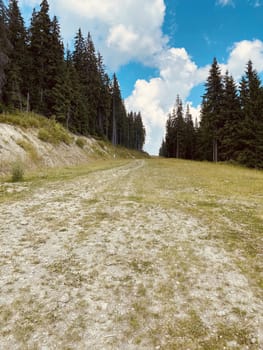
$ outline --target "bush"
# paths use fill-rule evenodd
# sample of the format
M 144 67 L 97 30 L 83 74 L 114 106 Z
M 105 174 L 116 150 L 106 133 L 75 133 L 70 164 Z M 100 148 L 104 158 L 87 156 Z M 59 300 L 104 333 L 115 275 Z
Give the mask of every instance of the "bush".
M 23 181 L 24 175 L 24 169 L 23 164 L 19 161 L 17 161 L 13 164 L 12 169 L 12 176 L 11 181 L 14 182 L 18 182 Z
M 39 128 L 38 137 L 41 141 L 47 142 L 50 142 L 51 140 L 51 136 L 48 131 L 47 129 L 41 128 L 40 130 Z
M 83 149 L 85 145 L 85 141 L 83 139 L 79 138 L 77 138 L 75 142 L 77 146 L 81 148 L 82 149 Z

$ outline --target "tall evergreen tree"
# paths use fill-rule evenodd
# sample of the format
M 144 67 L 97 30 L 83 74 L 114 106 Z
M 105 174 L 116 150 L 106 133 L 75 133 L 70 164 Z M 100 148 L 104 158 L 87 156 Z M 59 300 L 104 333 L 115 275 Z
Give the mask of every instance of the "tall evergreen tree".
M 64 58 L 64 48 L 61 37 L 60 32 L 60 26 L 58 22 L 56 15 L 51 22 L 50 33 L 50 51 L 48 77 L 48 89 L 46 102 L 48 107 L 49 113 L 57 116 L 57 117 L 61 122 L 65 121 L 68 108 L 67 98 L 66 98 L 69 81 L 67 80 L 66 71 L 66 66 Z
M 192 114 L 191 116 L 189 105 L 187 105 L 185 117 L 185 133 L 184 137 L 185 149 L 185 157 L 186 159 L 193 160 L 195 157 L 196 137 L 196 134 L 192 118 Z
M 185 158 L 186 156 L 186 123 L 184 119 L 183 110 L 183 104 L 178 94 L 176 99 L 176 103 L 175 107 L 172 112 L 169 114 L 166 126 L 165 147 L 162 148 L 166 150 L 168 157 Z M 190 116 L 187 117 L 190 119 Z
M 240 100 L 238 94 L 236 85 L 234 80 L 232 76 L 229 76 L 227 71 L 223 80 L 224 84 L 224 88 L 222 104 L 222 110 L 221 115 L 223 127 L 220 129 L 221 151 L 221 159 L 226 161 L 233 160 L 237 161 L 237 160 L 241 145 L 240 142 L 240 132 L 242 125 L 240 105 Z
M 33 11 L 30 30 L 30 44 L 29 49 L 31 69 L 30 82 L 30 98 L 31 108 L 45 115 L 50 115 L 48 100 L 48 95 L 50 88 L 49 81 L 52 74 L 52 69 L 50 65 L 51 46 L 50 48 L 51 40 L 51 21 L 49 15 L 49 6 L 47 0 L 42 0 L 39 12 Z
M 200 132 L 202 147 L 202 154 L 204 159 L 216 161 L 220 160 L 220 129 L 223 128 L 221 115 L 222 111 L 222 107 L 223 87 L 222 78 L 220 68 L 217 62 L 216 58 L 214 58 L 212 65 L 210 69 L 208 78 L 205 85 L 205 93 L 203 97 L 202 105 L 201 110 L 201 115 Z
M 99 80 L 100 85 L 97 109 L 97 121 L 96 128 L 98 135 L 104 135 L 108 140 L 109 136 L 109 127 L 111 107 L 111 94 L 110 79 L 108 75 L 105 71 L 105 69 L 102 56 L 98 52 L 97 62 L 98 66 Z
M 246 68 L 245 74 L 241 80 L 240 89 L 241 111 L 243 117 L 241 138 L 242 142 L 242 148 L 239 154 L 238 159 L 240 162 L 248 166 L 253 167 L 263 166 L 263 100 L 261 82 L 256 70 L 253 69 L 253 65 L 251 61 L 249 61 Z
M 5 69 L 9 59 L 8 57 L 10 48 L 10 44 L 8 39 L 7 18 L 7 11 L 3 1 L 1 0 L 0 1 L 0 100 L 1 102 L 2 92 L 2 88 L 5 82 Z
M 78 121 L 78 130 L 84 135 L 88 135 L 89 131 L 88 105 L 85 99 L 87 87 L 86 76 L 87 72 L 86 65 L 86 55 L 87 55 L 84 37 L 83 37 L 81 29 L 79 29 L 75 37 L 74 49 L 72 57 L 72 60 L 77 77 L 78 83 L 78 97 L 74 104 L 74 114 Z
M 6 83 L 4 89 L 4 101 L 7 106 L 20 109 L 21 110 L 26 105 L 27 83 L 28 55 L 27 57 L 27 34 L 23 19 L 19 9 L 17 0 L 9 0 L 8 17 L 8 38 L 11 45 L 9 56 L 9 62 L 6 69 Z
M 111 141 L 113 145 L 116 145 L 120 143 L 118 138 L 118 134 L 122 110 L 122 103 L 121 94 L 117 77 L 115 73 L 114 73 L 112 81 L 112 108 L 111 113 L 112 117 L 111 124 Z

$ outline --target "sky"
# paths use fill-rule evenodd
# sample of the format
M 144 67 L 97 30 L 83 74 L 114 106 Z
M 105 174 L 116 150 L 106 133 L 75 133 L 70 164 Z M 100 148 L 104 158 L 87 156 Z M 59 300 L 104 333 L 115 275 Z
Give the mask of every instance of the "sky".
M 109 75 L 116 71 L 127 110 L 140 111 L 146 128 L 146 143 L 144 149 L 151 154 L 158 154 L 162 139 L 165 133 L 165 125 L 169 112 L 173 107 L 178 93 L 184 103 L 191 105 L 191 112 L 194 119 L 199 116 L 200 108 L 204 86 L 213 58 L 217 58 L 223 73 L 227 70 L 233 75 L 237 82 L 244 73 L 247 62 L 250 58 L 259 74 L 263 74 L 263 0 L 99 0 L 49 0 L 51 16 L 56 15 L 61 25 L 61 32 L 65 45 L 72 47 L 74 36 L 80 26 L 85 37 L 90 32 L 97 50 L 102 54 Z M 40 0 L 20 0 L 19 5 L 24 17 L 28 22 L 34 7 L 38 8 Z

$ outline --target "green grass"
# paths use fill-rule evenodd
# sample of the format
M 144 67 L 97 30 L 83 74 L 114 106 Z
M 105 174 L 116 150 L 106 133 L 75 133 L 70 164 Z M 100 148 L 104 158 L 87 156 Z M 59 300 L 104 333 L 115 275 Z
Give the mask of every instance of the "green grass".
M 167 209 L 172 208 L 180 210 L 186 214 L 199 220 L 210 230 L 207 238 L 222 243 L 226 249 L 232 252 L 239 251 L 236 255 L 237 263 L 242 271 L 249 277 L 251 283 L 261 288 L 263 287 L 263 276 L 259 272 L 262 268 L 262 254 L 263 248 L 262 239 L 263 217 L 263 171 L 253 170 L 238 166 L 223 164 L 216 164 L 204 162 L 196 162 L 159 158 L 147 161 L 147 164 L 139 174 L 136 182 L 137 192 L 141 195 L 140 202 L 159 205 Z
M 75 179 L 79 177 L 87 176 L 91 173 L 97 172 L 123 166 L 124 165 L 129 163 L 129 160 L 123 159 L 117 160 L 102 160 L 92 161 L 88 164 L 84 164 L 77 166 L 72 166 L 53 168 L 37 169 L 36 171 L 26 172 L 23 176 L 23 188 L 21 189 L 18 187 L 10 187 L 10 176 L 4 176 L 0 177 L 0 203 L 8 201 L 15 201 L 27 196 L 31 195 L 32 191 L 40 186 L 44 186 L 46 183 L 50 183 L 62 181 L 70 181 Z
M 0 114 L 0 123 L 4 123 L 14 125 L 25 129 L 32 128 L 39 129 L 38 136 L 40 140 L 54 144 L 58 144 L 63 142 L 69 145 L 74 141 L 71 136 L 67 130 L 53 118 L 46 118 L 42 116 L 38 115 L 34 113 L 24 113 L 18 112 L 15 114 Z

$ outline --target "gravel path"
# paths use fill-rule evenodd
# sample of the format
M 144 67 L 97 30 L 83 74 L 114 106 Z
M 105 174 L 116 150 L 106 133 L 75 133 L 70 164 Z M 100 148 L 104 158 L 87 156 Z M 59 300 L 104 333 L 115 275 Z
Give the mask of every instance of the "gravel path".
M 136 181 L 144 175 L 145 160 L 135 160 L 122 167 L 93 173 L 71 181 L 52 183 L 35 190 L 31 197 L 0 205 L 0 349 L 124 349 L 263 349 L 263 303 L 250 287 L 247 278 L 241 273 L 228 252 L 216 243 L 207 239 L 208 231 L 198 221 L 174 209 L 167 209 L 143 200 L 143 194 L 136 190 Z M 161 189 L 152 189 L 162 196 Z

